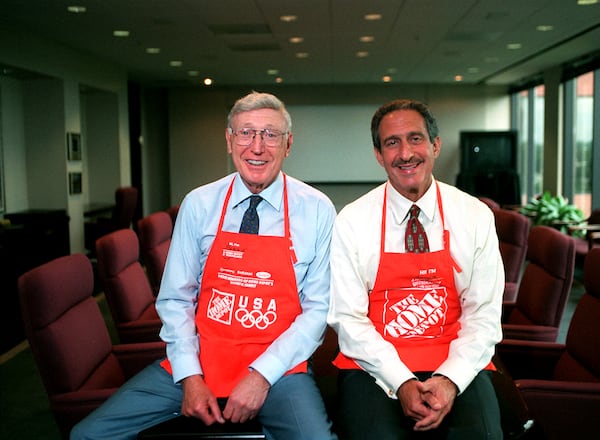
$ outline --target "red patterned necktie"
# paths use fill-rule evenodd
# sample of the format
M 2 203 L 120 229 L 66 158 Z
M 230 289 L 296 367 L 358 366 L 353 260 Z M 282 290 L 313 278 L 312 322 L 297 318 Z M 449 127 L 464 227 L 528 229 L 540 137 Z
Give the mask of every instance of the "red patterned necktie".
M 242 221 L 239 232 L 241 233 L 254 234 L 258 234 L 259 226 L 259 219 L 258 214 L 256 208 L 259 203 L 263 200 L 261 196 L 255 195 L 249 197 L 250 201 L 250 205 L 244 213 Z
M 413 205 L 410 209 L 410 216 L 407 223 L 405 238 L 405 246 L 406 252 L 419 253 L 429 252 L 429 247 L 427 237 L 422 224 L 419 222 L 418 217 L 420 209 L 417 205 Z

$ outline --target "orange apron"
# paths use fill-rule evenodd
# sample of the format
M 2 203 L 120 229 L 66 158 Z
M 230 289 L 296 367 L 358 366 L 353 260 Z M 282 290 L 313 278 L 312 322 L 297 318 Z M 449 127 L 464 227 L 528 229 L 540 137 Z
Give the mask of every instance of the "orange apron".
M 200 344 L 199 358 L 205 382 L 217 397 L 227 397 L 240 380 L 247 374 L 249 365 L 267 349 L 271 343 L 289 327 L 301 311 L 294 269 L 295 255 L 292 245 L 289 224 L 286 179 L 284 174 L 284 214 L 285 236 L 254 235 L 223 231 L 222 227 L 233 186 L 233 179 L 225 199 L 216 235 L 204 268 L 196 316 L 196 323 Z M 286 373 L 307 372 L 307 362 L 305 361 Z M 162 364 L 171 373 L 169 361 L 165 360 Z
M 444 248 L 439 251 L 424 253 L 395 253 L 385 252 L 386 211 L 387 201 L 387 186 L 384 193 L 381 236 L 380 261 L 375 283 L 369 298 L 369 307 L 368 316 L 384 339 L 393 344 L 402 362 L 413 372 L 422 372 L 435 371 L 447 358 L 451 341 L 457 338 L 460 324 L 461 305 L 452 270 L 462 271 L 450 254 L 450 233 L 445 228 L 443 208 L 439 188 L 436 183 L 438 205 L 442 221 Z M 337 367 L 343 369 L 353 369 L 360 368 L 356 362 L 340 353 L 333 362 Z

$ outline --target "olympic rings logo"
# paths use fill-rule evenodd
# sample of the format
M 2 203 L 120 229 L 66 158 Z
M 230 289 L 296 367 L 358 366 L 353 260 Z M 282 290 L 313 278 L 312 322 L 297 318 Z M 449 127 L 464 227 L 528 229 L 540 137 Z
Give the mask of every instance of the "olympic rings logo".
M 235 317 L 241 324 L 245 328 L 252 328 L 254 325 L 258 330 L 263 330 L 273 323 L 274 323 L 277 318 L 276 312 L 272 311 L 268 311 L 265 313 L 259 310 L 255 310 L 249 311 L 244 308 L 240 308 L 235 312 Z

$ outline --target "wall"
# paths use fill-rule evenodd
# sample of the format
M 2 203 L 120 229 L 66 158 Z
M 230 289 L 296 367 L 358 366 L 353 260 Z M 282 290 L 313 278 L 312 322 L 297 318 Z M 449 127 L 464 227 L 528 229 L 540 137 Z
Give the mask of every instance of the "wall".
M 442 153 L 436 164 L 435 174 L 440 180 L 454 184 L 459 170 L 459 134 L 461 130 L 506 130 L 510 128 L 509 111 L 509 99 L 503 87 L 463 86 L 384 86 L 292 86 L 268 88 L 264 90 L 275 94 L 285 102 L 293 120 L 294 143 L 291 154 L 284 164 L 284 170 L 288 173 L 318 186 L 337 200 L 360 194 L 375 182 L 385 181 L 385 174 L 374 159 L 370 131 L 370 119 L 377 106 L 397 97 L 408 97 L 428 102 L 437 118 L 442 140 Z M 244 89 L 224 88 L 201 89 L 185 88 L 172 90 L 169 94 L 169 142 L 171 186 L 171 200 L 176 203 L 192 188 L 220 177 L 232 170 L 226 151 L 224 135 L 227 113 L 237 98 L 249 91 Z M 347 183 L 361 183 L 354 187 Z

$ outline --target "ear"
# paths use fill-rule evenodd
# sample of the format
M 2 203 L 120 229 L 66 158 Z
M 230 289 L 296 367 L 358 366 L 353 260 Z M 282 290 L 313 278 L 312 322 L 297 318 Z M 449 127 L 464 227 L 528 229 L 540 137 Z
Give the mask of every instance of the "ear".
M 378 148 L 374 147 L 373 151 L 376 158 L 376 159 L 380 165 L 380 166 L 384 167 L 384 163 L 382 154 Z
M 290 132 L 287 137 L 287 142 L 286 146 L 285 157 L 288 157 L 291 151 L 291 149 L 293 142 L 293 136 L 292 132 Z
M 434 158 L 436 158 L 437 159 L 440 153 L 442 142 L 440 137 L 439 136 L 435 138 L 433 144 L 433 152 Z
M 225 131 L 225 135 L 227 147 L 227 152 L 230 154 L 232 154 L 232 140 L 233 134 L 231 133 L 230 132 L 229 128 L 226 128 Z

